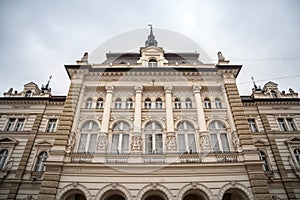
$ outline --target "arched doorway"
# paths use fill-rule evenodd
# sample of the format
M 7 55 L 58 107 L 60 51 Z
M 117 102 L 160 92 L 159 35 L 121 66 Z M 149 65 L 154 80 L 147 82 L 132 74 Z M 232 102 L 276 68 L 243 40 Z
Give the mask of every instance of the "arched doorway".
M 208 198 L 203 191 L 197 189 L 195 190 L 190 190 L 186 192 L 183 196 L 183 199 L 181 200 L 208 200 Z
M 123 193 L 124 192 L 122 192 L 118 190 L 110 190 L 105 193 L 104 194 L 101 199 L 102 200 L 127 200 L 126 197 Z
M 238 189 L 234 188 L 227 190 L 224 194 L 222 200 L 249 200 L 249 199 L 246 194 L 242 191 Z
M 161 191 L 157 190 L 153 191 L 155 190 L 151 191 L 149 191 L 145 194 L 144 195 L 142 198 L 142 200 L 168 200 L 167 196 Z
M 70 190 L 72 191 L 68 191 L 64 196 L 66 196 L 61 199 L 65 200 L 87 200 L 84 194 L 79 190 Z

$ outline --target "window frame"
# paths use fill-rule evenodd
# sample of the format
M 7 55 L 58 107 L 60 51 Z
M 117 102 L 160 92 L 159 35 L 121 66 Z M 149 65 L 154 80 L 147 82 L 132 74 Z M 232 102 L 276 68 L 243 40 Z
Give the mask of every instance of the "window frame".
M 297 126 L 294 119 L 292 117 L 289 117 L 285 118 L 287 125 L 287 126 L 290 132 L 291 131 L 297 131 L 297 129 L 298 131 Z
M 195 130 L 194 125 L 190 122 L 186 121 L 182 121 L 177 124 L 177 137 L 178 143 L 177 141 L 178 148 L 178 152 L 181 153 L 196 153 L 197 151 L 196 139 L 195 134 Z M 193 143 L 190 143 L 190 136 L 192 136 Z M 183 140 L 180 139 L 182 138 L 179 138 L 183 136 Z
M 93 100 L 91 97 L 88 97 L 85 102 L 85 108 L 87 109 L 91 109 L 92 108 Z
M 181 102 L 180 98 L 176 97 L 174 100 L 174 109 L 181 109 Z
M 35 161 L 34 171 L 37 172 L 44 172 L 45 170 L 45 166 L 43 162 L 45 162 L 47 159 L 49 155 L 49 153 L 47 151 L 43 150 L 44 151 L 40 151 L 37 155 L 36 162 Z M 42 154 L 47 154 L 45 155 L 40 155 Z
M 98 133 L 99 128 L 98 124 L 94 121 L 86 121 L 82 126 L 80 130 L 80 133 L 78 143 L 77 152 L 82 153 L 93 153 L 97 151 L 97 147 Z M 86 136 L 85 142 L 83 139 L 84 139 L 83 136 Z M 90 147 L 95 147 L 92 149 L 90 149 Z M 92 138 L 95 136 L 97 138 Z M 88 126 L 87 128 L 85 127 Z M 95 128 L 94 126 L 95 124 Z
M 288 127 L 285 121 L 285 118 L 281 117 L 277 118 L 277 120 L 278 126 L 280 131 L 285 131 L 283 132 L 288 131 L 289 131 Z
M 1 148 L 3 149 L 0 149 L 0 171 L 3 170 L 4 170 L 4 168 L 6 165 L 9 155 L 9 149 L 5 148 Z M 6 152 L 6 154 L 3 153 Z
M 155 121 L 150 121 L 145 125 L 144 132 L 144 153 L 147 154 L 163 154 L 164 152 L 164 151 L 163 130 L 162 125 L 159 123 Z M 151 139 L 150 143 L 149 143 L 147 138 L 151 138 Z M 147 149 L 150 148 L 152 149 Z M 151 145 L 148 145 L 149 144 Z
M 158 66 L 158 63 L 156 59 L 152 58 L 148 61 L 148 67 L 150 68 L 154 68 Z
M 96 108 L 99 109 L 103 109 L 104 103 L 104 99 L 101 97 L 97 99 Z
M 133 109 L 133 99 L 131 98 L 127 98 L 126 103 L 126 108 L 129 109 Z
M 266 152 L 262 150 L 258 150 L 259 159 L 262 161 L 264 161 L 263 166 L 262 165 L 264 172 L 271 172 L 271 165 L 270 167 L 268 156 Z
M 147 97 L 144 101 L 144 108 L 147 109 L 151 109 L 151 103 L 152 105 L 151 99 Z
M 115 99 L 115 107 L 113 108 L 118 109 L 122 109 L 122 99 L 119 97 Z
M 58 119 L 56 118 L 49 118 L 48 121 L 47 128 L 46 126 L 46 131 L 47 133 L 51 133 L 56 132 L 56 130 Z
M 212 108 L 211 103 L 211 102 L 210 98 L 206 97 L 204 99 L 204 108 L 209 109 L 211 109 Z
M 162 99 L 159 97 L 157 97 L 155 101 L 155 108 L 158 109 L 162 109 Z
M 225 123 L 223 121 L 219 120 L 214 120 L 209 123 L 208 127 L 210 138 L 211 146 L 211 150 L 218 153 L 219 152 L 230 152 L 231 150 L 231 144 L 229 138 L 227 127 Z M 220 136 L 222 135 L 226 136 L 226 141 L 222 140 L 223 136 Z M 214 141 L 212 140 L 216 139 L 216 143 L 213 143 Z M 215 148 L 216 144 L 218 148 Z M 227 148 L 229 149 L 225 149 L 225 145 Z M 216 136 L 214 139 L 212 138 L 215 136 Z M 220 126 L 222 127 L 219 127 Z M 224 143 L 225 142 L 227 143 Z
M 186 98 L 185 101 L 186 110 L 187 109 L 192 109 L 193 108 L 193 104 L 191 99 L 190 98 Z
M 215 100 L 215 107 L 218 109 L 222 109 L 222 102 L 220 98 L 216 97 Z
M 252 133 L 259 132 L 256 122 L 255 118 L 249 118 L 247 119 L 249 127 L 249 128 L 251 132 Z

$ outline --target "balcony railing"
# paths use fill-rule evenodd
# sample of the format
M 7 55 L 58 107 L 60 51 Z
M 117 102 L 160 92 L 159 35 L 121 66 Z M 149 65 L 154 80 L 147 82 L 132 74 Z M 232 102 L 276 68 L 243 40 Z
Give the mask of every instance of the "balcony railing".
M 71 162 L 88 163 L 90 163 L 93 157 L 94 157 L 93 154 L 89 153 L 83 153 L 75 152 L 77 153 L 73 152 L 75 153 L 70 153 L 70 156 Z
M 224 153 L 217 153 L 215 154 L 217 162 L 225 162 L 223 163 L 237 162 L 238 160 L 238 154 L 234 152 L 230 153 L 232 152 L 228 152 Z
M 180 161 L 182 163 L 200 163 L 204 160 L 202 158 L 204 157 L 200 154 L 194 153 L 196 154 L 183 154 L 179 155 Z

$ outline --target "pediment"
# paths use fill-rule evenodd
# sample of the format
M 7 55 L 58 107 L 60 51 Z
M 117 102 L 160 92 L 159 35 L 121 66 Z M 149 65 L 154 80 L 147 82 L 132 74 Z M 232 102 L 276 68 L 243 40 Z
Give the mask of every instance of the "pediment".
M 16 144 L 19 142 L 11 138 L 7 137 L 4 137 L 0 139 L 0 143 L 4 143 L 7 144 L 8 143 L 12 144 Z
M 255 139 L 254 142 L 255 145 L 260 145 L 258 144 L 265 145 L 265 146 L 268 145 L 270 144 L 266 141 L 261 139 Z
M 36 142 L 36 144 L 34 145 L 39 146 L 53 146 L 53 143 L 52 143 L 47 140 L 44 140 Z
M 285 143 L 290 144 L 300 144 L 300 137 L 293 137 L 285 141 Z
M 143 53 L 163 53 L 163 49 L 159 47 L 151 46 L 146 48 L 145 48 L 140 51 Z

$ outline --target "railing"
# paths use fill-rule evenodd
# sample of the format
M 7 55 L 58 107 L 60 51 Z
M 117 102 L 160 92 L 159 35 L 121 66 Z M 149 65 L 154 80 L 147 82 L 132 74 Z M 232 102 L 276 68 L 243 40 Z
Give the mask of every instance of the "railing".
M 215 154 L 217 162 L 224 162 L 222 163 L 226 162 L 224 163 L 229 162 L 237 162 L 238 160 L 238 154 L 233 152 L 231 153 L 227 152 L 229 153 L 217 153 Z
M 202 156 L 200 154 L 194 153 L 196 154 L 183 154 L 179 155 L 180 161 L 182 163 L 199 163 L 203 162 Z
M 106 157 L 106 162 L 109 163 L 115 163 L 117 164 L 128 163 L 129 154 L 107 154 Z
M 36 180 L 42 180 L 44 172 L 38 172 L 35 171 L 31 172 L 31 179 L 35 181 Z
M 87 163 L 90 163 L 93 157 L 93 154 L 89 153 L 82 153 L 76 152 L 78 153 L 73 152 L 75 153 L 70 153 L 71 162 Z
M 144 163 L 165 163 L 165 155 L 153 155 L 155 154 L 151 155 L 151 154 L 149 155 L 145 154 L 144 153 L 143 158 Z

